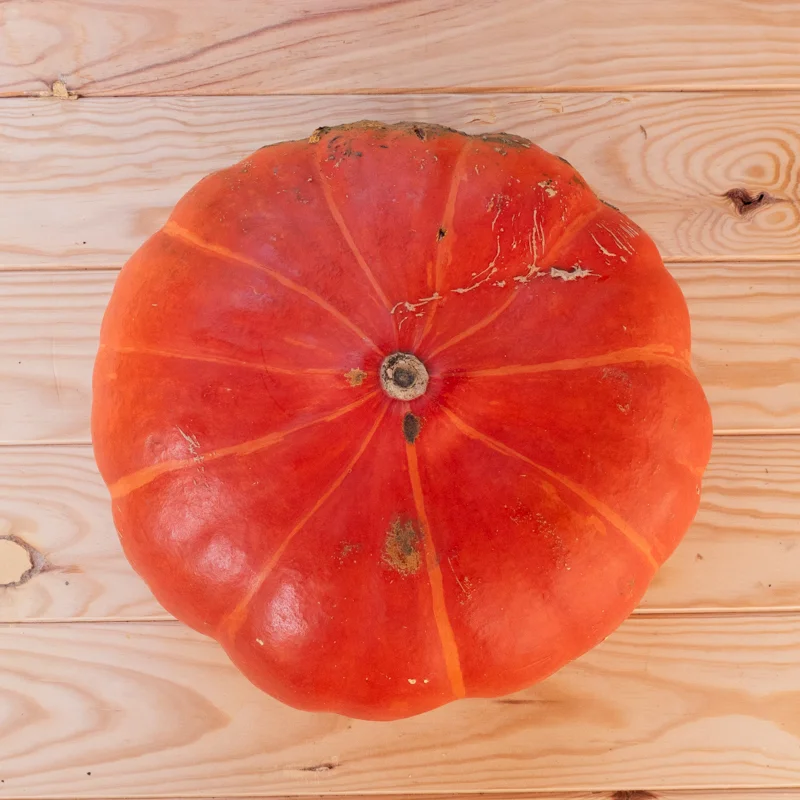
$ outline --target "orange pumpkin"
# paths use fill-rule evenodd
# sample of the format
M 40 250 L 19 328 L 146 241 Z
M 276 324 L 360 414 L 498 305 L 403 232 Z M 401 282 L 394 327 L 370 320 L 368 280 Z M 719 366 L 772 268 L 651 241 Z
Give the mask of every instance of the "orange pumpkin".
M 572 166 L 515 135 L 472 136 L 434 125 L 360 123 L 317 130 L 309 139 L 272 145 L 202 180 L 178 203 L 167 223 L 134 254 L 120 275 L 104 319 L 94 378 L 93 433 L 97 462 L 112 495 L 114 518 L 127 557 L 166 609 L 193 628 L 218 640 L 241 671 L 262 690 L 297 708 L 386 720 L 414 715 L 463 697 L 503 696 L 537 682 L 600 642 L 628 616 L 695 516 L 712 435 L 708 404 L 690 365 L 690 324 L 684 299 L 649 237 L 621 213 L 599 200 Z

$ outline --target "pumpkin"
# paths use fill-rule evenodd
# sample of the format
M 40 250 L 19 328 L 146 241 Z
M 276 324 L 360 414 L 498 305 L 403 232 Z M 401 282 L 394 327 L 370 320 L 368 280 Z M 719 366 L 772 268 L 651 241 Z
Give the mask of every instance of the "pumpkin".
M 247 679 L 290 707 L 388 721 L 425 712 L 457 699 L 504 696 L 535 684 L 601 642 L 629 615 L 694 518 L 711 442 L 710 408 L 690 363 L 690 326 L 685 299 L 647 234 L 619 211 L 598 199 L 573 166 L 524 139 L 505 134 L 472 136 L 437 125 L 362 122 L 317 130 L 309 139 L 266 146 L 233 166 L 206 176 L 178 202 L 165 225 L 140 247 L 121 271 L 103 321 L 93 381 L 93 443 L 124 552 L 161 604 L 183 623 L 217 640 Z

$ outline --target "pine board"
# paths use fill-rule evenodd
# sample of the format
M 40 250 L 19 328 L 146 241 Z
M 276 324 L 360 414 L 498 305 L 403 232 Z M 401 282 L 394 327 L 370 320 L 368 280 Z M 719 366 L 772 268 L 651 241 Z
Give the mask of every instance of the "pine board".
M 98 3 L 87 0 L 5 0 L 0 6 L 0 92 L 8 95 L 46 91 L 57 77 L 81 94 L 240 94 L 447 90 L 465 87 L 494 90 L 669 88 L 800 87 L 797 43 L 800 38 L 800 4 L 791 0 L 703 0 L 663 0 L 653 3 L 540 0 L 532 4 L 510 0 L 472 0 L 466 4 L 445 0 L 300 0 L 288 4 L 273 0 L 229 0 L 224 5 L 210 0 L 135 0 Z
M 800 173 L 794 153 L 800 152 L 800 93 L 699 93 L 495 95 L 472 94 L 222 98 L 117 98 L 77 100 L 23 99 L 0 100 L 0 194 L 6 201 L 0 220 L 0 268 L 118 267 L 164 220 L 176 201 L 206 173 L 233 163 L 265 144 L 308 136 L 319 125 L 364 119 L 433 121 L 477 133 L 504 130 L 524 136 L 571 161 L 599 195 L 628 214 L 651 235 L 668 261 L 793 260 L 800 251 Z M 734 189 L 775 200 L 739 213 L 725 194 Z
M 800 610 L 800 440 L 796 437 L 717 437 L 704 483 L 701 510 L 682 544 L 657 575 L 637 613 L 645 614 Z M 0 447 L 0 536 L 13 534 L 38 550 L 48 567 L 21 587 L 0 590 L 0 622 L 67 621 L 170 619 L 124 560 L 111 520 L 110 500 L 95 467 L 89 446 Z
M 539 686 L 502 701 L 469 700 L 393 725 L 297 712 L 268 699 L 237 674 L 215 644 L 173 623 L 59 625 L 19 625 L 0 628 L 0 690 L 4 711 L 0 740 L 3 757 L 0 797 L 87 797 L 155 795 L 213 796 L 251 794 L 489 792 L 642 788 L 800 787 L 800 622 L 793 616 L 748 615 L 722 618 L 633 618 L 596 649 Z

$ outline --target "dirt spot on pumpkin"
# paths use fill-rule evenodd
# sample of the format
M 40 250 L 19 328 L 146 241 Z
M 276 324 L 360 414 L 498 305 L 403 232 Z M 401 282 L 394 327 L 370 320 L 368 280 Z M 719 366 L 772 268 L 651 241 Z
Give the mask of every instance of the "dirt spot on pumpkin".
M 344 542 L 340 550 L 339 557 L 340 564 L 350 557 L 358 553 L 362 550 L 362 543 L 356 543 Z
M 407 413 L 403 419 L 403 433 L 406 440 L 409 444 L 414 444 L 421 430 L 421 422 L 420 418 L 411 413 Z
M 390 525 L 385 542 L 383 556 L 383 561 L 394 570 L 402 575 L 411 575 L 419 571 L 422 561 L 419 549 L 421 537 L 413 522 L 409 520 L 404 521 L 398 518 Z
M 357 368 L 354 368 L 343 375 L 351 387 L 361 386 L 368 374 L 362 370 Z

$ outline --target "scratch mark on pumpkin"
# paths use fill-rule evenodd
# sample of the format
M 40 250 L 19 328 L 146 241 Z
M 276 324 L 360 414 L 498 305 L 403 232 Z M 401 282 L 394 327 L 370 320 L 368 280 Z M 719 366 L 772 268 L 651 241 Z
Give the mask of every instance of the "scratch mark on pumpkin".
M 617 254 L 607 250 L 598 240 L 594 234 L 590 234 L 592 238 L 597 246 L 601 254 L 610 257 L 616 258 Z
M 567 477 L 533 461 L 526 456 L 495 439 L 472 428 L 451 410 L 445 406 L 441 406 L 442 410 L 455 427 L 468 437 L 481 442 L 490 448 L 502 454 L 522 461 L 566 488 L 588 505 L 622 534 L 636 550 L 643 555 L 654 571 L 658 569 L 659 563 L 653 554 L 652 549 L 647 540 L 632 528 L 620 515 L 581 486 Z
M 323 309 L 335 318 L 362 341 L 371 347 L 374 351 L 383 356 L 383 352 L 377 346 L 364 332 L 341 312 L 319 295 L 307 288 L 296 283 L 280 273 L 256 261 L 222 246 L 211 243 L 197 236 L 181 226 L 173 220 L 169 220 L 161 230 L 163 234 L 184 242 L 198 249 L 212 254 L 229 261 L 255 269 L 267 275 L 286 288 L 299 294 Z
M 379 395 L 380 391 L 376 389 L 358 400 L 325 415 L 258 438 L 197 455 L 205 463 L 233 455 L 245 456 L 265 449 L 283 440 L 286 436 L 312 426 L 332 421 L 364 405 Z M 196 456 L 189 459 L 171 459 L 140 469 L 117 480 L 108 487 L 112 498 L 119 499 L 148 484 L 162 475 L 196 465 Z
M 356 453 L 309 510 L 301 518 L 289 532 L 278 547 L 259 571 L 256 577 L 233 610 L 224 618 L 219 627 L 219 631 L 225 633 L 229 640 L 233 639 L 247 616 L 247 608 L 274 568 L 293 539 L 342 484 L 351 472 L 366 450 L 387 413 L 388 405 L 383 405 L 375 422 L 361 443 Z
M 431 302 L 441 299 L 441 295 L 437 292 L 433 292 L 435 293 L 429 297 L 421 299 L 414 303 L 407 301 L 401 301 L 397 303 L 391 308 L 390 313 L 395 314 L 398 309 L 402 308 L 407 311 L 413 312 Z
M 196 462 L 201 462 L 203 458 L 199 453 L 200 444 L 196 436 L 187 434 L 180 426 L 176 426 L 177 430 L 187 443 L 192 457 Z
M 498 235 L 496 253 L 492 260 L 486 268 L 479 273 L 472 273 L 472 279 L 485 275 L 485 277 L 468 287 L 457 288 L 450 290 L 455 293 L 462 294 L 472 291 L 490 280 L 498 271 L 495 266 L 500 254 L 500 238 Z
M 566 282 L 592 276 L 599 277 L 599 274 L 583 268 L 576 263 L 572 268 L 567 270 L 555 267 L 551 267 L 550 272 L 550 278 L 559 279 Z
M 553 188 L 553 181 L 549 178 L 538 183 L 539 187 L 544 189 L 548 197 L 554 197 L 558 194 L 557 190 Z
M 598 223 L 597 227 L 608 233 L 614 241 L 617 247 L 631 255 L 635 252 L 633 248 L 627 240 L 623 234 L 631 235 L 631 228 L 620 226 L 619 234 L 613 231 L 606 223 Z
M 533 224 L 528 243 L 530 253 L 532 257 L 531 263 L 527 265 L 527 272 L 522 275 L 514 276 L 514 281 L 523 284 L 528 283 L 532 277 L 539 277 L 540 271 L 538 264 L 541 249 L 542 254 L 545 248 L 545 238 L 542 221 L 538 219 L 538 209 L 534 209 L 533 216 Z

